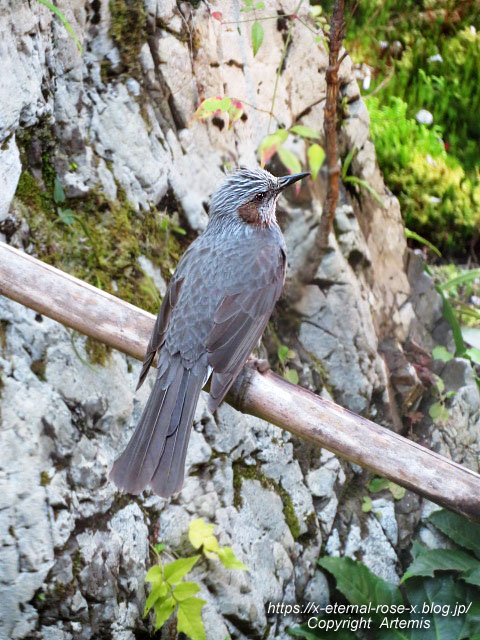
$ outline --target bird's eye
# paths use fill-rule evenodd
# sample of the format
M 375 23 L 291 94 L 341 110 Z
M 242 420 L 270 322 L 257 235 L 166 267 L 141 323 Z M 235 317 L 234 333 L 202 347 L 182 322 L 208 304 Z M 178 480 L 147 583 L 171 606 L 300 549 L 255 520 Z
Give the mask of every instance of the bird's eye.
M 267 193 L 263 192 L 261 193 L 256 194 L 255 199 L 255 200 L 260 201 L 262 201 Z

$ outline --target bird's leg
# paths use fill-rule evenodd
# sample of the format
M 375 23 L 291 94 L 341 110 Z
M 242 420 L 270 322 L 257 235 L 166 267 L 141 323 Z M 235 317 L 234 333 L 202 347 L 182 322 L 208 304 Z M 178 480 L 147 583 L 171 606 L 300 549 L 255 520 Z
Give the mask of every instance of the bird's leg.
M 256 356 L 250 355 L 246 362 L 246 366 L 256 369 L 260 373 L 262 374 L 266 372 L 271 368 L 269 363 L 267 359 L 259 358 L 254 357 Z

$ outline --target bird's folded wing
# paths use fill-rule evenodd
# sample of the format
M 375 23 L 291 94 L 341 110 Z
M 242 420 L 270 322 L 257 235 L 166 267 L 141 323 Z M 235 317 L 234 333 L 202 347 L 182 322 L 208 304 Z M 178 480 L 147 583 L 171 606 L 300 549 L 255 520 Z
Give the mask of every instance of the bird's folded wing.
M 181 287 L 184 279 L 181 277 L 173 277 L 169 284 L 154 326 L 143 363 L 136 390 L 140 388 L 146 377 L 149 369 L 157 353 L 164 341 L 170 317 L 173 309 L 177 303 Z
M 219 405 L 264 331 L 275 304 L 280 295 L 283 285 L 285 274 L 286 258 L 282 249 L 272 250 L 266 249 L 256 256 L 255 264 L 245 282 L 245 289 L 225 296 L 214 314 L 214 326 L 207 338 L 205 345 L 208 353 L 208 364 L 213 367 L 213 373 L 210 391 L 209 407 L 213 412 Z

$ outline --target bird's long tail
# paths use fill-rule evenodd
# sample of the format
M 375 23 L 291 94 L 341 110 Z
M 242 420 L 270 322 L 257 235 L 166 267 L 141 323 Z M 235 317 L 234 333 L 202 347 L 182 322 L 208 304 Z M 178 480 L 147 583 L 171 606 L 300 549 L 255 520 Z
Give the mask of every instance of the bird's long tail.
M 157 378 L 138 425 L 125 450 L 113 465 L 110 478 L 119 488 L 133 494 L 138 494 L 149 485 L 157 495 L 168 497 L 182 488 L 186 454 L 193 417 L 204 379 L 204 373 L 199 374 L 183 367 L 180 357 L 169 359 L 168 366 L 160 366 Z

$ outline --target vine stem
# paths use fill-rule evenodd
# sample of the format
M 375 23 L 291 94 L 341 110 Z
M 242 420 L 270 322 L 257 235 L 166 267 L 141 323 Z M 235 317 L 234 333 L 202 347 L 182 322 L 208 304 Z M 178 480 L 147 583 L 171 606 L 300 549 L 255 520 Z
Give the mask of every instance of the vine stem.
M 277 70 L 274 88 L 270 110 L 270 115 L 268 125 L 267 134 L 269 134 L 272 120 L 272 115 L 274 111 L 274 107 L 277 93 L 279 80 L 290 41 L 294 23 L 294 19 L 291 19 L 291 21 L 282 53 L 278 69 Z M 298 4 L 295 9 L 294 15 L 298 14 L 300 8 L 303 3 L 303 0 L 300 0 Z

